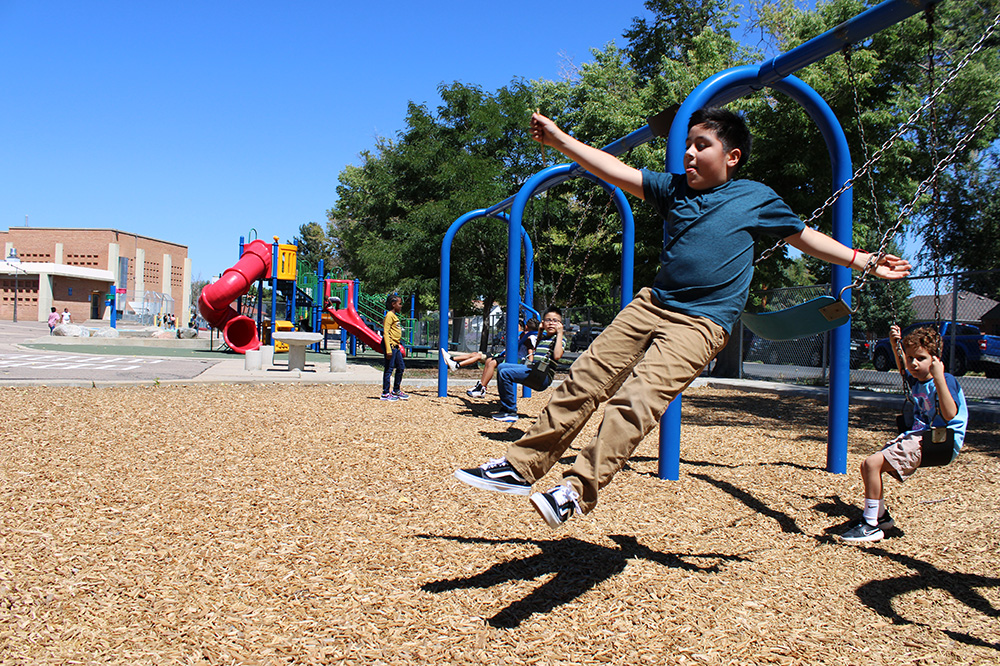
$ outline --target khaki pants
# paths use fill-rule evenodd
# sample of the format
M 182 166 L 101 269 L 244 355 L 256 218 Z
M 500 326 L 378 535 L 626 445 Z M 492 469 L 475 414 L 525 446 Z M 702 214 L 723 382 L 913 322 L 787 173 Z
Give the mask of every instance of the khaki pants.
M 596 506 L 598 493 L 625 463 L 641 440 L 657 423 L 671 401 L 691 383 L 726 344 L 728 336 L 722 327 L 706 318 L 682 314 L 663 308 L 646 288 L 629 304 L 572 365 L 567 379 L 553 391 L 552 397 L 536 422 L 521 439 L 509 447 L 505 458 L 531 484 L 543 477 L 560 458 L 600 404 L 607 401 L 605 413 L 596 435 L 580 452 L 564 477 L 580 495 L 581 508 L 587 513 Z

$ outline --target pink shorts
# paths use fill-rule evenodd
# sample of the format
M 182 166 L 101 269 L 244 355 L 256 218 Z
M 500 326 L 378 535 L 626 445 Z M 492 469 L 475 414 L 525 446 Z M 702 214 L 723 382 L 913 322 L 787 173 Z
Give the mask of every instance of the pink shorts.
M 921 445 L 922 433 L 903 433 L 887 444 L 881 451 L 884 459 L 891 467 L 891 472 L 900 482 L 904 482 L 919 468 L 922 457 Z

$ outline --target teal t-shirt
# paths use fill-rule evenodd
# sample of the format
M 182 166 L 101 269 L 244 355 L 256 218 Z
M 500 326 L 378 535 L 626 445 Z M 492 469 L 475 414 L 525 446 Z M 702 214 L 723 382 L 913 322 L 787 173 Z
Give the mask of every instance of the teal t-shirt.
M 660 261 L 660 268 L 652 288 L 656 299 L 670 309 L 690 315 L 707 317 L 730 332 L 745 306 L 752 278 L 754 241 L 760 232 L 781 238 L 803 231 L 804 223 L 772 189 L 758 182 L 747 180 L 731 180 L 715 188 L 700 190 L 688 188 L 686 176 L 643 170 L 643 188 L 646 202 L 651 203 L 664 220 L 664 247 Z

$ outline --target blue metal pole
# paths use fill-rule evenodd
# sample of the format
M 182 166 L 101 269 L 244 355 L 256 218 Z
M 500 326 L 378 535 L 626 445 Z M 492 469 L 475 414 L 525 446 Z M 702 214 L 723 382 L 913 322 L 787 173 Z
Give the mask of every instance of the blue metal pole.
M 278 244 L 276 240 L 272 243 L 272 263 L 270 280 L 271 286 L 271 316 L 270 329 L 272 346 L 274 343 L 274 333 L 276 329 L 277 299 L 277 284 L 278 262 Z
M 658 475 L 659 479 L 674 480 L 679 480 L 680 438 L 682 407 L 682 394 L 678 394 L 668 406 L 660 421 Z
M 846 474 L 848 437 L 850 374 L 850 334 L 851 326 L 849 322 L 832 330 L 830 340 L 830 376 L 828 414 L 827 472 Z M 846 137 L 838 120 L 829 105 L 810 87 L 797 77 L 788 77 L 771 87 L 790 96 L 804 108 L 817 125 L 826 143 L 833 171 L 832 193 L 838 191 L 854 174 Z M 833 206 L 832 217 L 834 239 L 852 248 L 853 188 L 840 196 Z M 831 282 L 833 295 L 839 295 L 843 290 L 843 300 L 849 307 L 851 303 L 851 292 L 844 289 L 851 283 L 852 273 L 850 268 L 833 264 Z

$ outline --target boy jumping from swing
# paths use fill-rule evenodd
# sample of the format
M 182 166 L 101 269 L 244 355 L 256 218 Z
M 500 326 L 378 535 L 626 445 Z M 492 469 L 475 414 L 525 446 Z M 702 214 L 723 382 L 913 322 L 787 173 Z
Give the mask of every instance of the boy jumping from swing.
M 903 483 L 921 466 L 923 452 L 921 445 L 926 433 L 933 428 L 946 428 L 952 432 L 954 441 L 952 457 L 957 456 L 963 444 L 968 418 L 968 410 L 963 391 L 954 376 L 945 372 L 941 358 L 942 338 L 934 328 L 922 327 L 909 333 L 901 342 L 904 357 L 900 357 L 900 328 L 894 324 L 890 330 L 890 340 L 897 366 L 909 390 L 908 400 L 913 404 L 913 422 L 904 425 L 908 429 L 886 445 L 881 451 L 870 455 L 861 464 L 861 476 L 864 484 L 865 502 L 862 517 L 839 537 L 846 542 L 869 542 L 881 540 L 895 524 L 884 504 L 882 473 L 888 473 Z
M 738 169 L 750 156 L 751 136 L 742 118 L 726 109 L 704 108 L 691 115 L 682 175 L 635 169 L 611 155 L 579 141 L 562 131 L 553 121 L 537 113 L 530 119 L 533 139 L 555 149 L 597 177 L 653 205 L 665 222 L 665 240 L 660 269 L 651 288 L 644 288 L 571 366 L 568 378 L 555 390 L 547 406 L 521 439 L 509 446 L 505 456 L 474 468 L 457 470 L 455 476 L 472 487 L 526 496 L 551 528 L 563 524 L 576 512 L 589 513 L 598 502 L 598 492 L 609 483 L 647 433 L 656 425 L 670 402 L 692 382 L 725 345 L 746 301 L 752 277 L 754 240 L 759 232 L 781 237 L 797 249 L 828 262 L 861 270 L 870 259 L 869 253 L 850 249 L 804 224 L 773 190 L 757 182 L 734 179 Z M 532 494 L 532 485 L 555 465 L 601 402 L 608 402 L 596 435 L 582 448 L 558 486 Z M 910 263 L 887 254 L 879 259 L 874 274 L 887 280 L 907 276 Z

